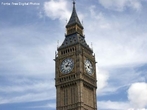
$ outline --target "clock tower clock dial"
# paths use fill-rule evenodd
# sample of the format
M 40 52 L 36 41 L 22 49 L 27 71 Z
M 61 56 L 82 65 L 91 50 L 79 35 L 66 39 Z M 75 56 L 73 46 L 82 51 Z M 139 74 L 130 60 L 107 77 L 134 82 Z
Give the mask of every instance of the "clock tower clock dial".
M 85 60 L 85 66 L 86 72 L 90 75 L 94 74 L 93 73 L 93 67 L 90 61 L 89 60 Z
M 60 71 L 65 74 L 70 73 L 72 70 L 74 66 L 74 63 L 72 59 L 70 58 L 66 58 L 68 59 L 63 60 L 60 67 Z
M 66 31 L 65 38 L 63 42 L 57 49 L 58 52 L 56 52 L 55 59 L 55 76 L 56 96 L 56 110 L 97 110 L 97 100 L 96 91 L 97 87 L 96 70 L 96 64 L 95 57 L 93 53 L 93 51 L 86 42 L 85 37 L 84 33 L 83 35 L 83 30 L 84 28 L 81 23 L 76 12 L 75 3 L 75 1 L 73 1 L 73 10 L 70 18 L 66 26 Z

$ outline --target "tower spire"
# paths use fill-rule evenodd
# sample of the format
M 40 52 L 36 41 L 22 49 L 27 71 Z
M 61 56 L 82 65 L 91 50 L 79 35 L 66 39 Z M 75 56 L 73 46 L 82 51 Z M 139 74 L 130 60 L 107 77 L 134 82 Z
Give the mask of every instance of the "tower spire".
M 78 24 L 83 30 L 83 27 L 80 21 L 76 12 L 75 4 L 75 0 L 73 0 L 73 8 L 71 16 L 69 21 L 66 26 L 67 27 L 68 27 L 74 24 Z
M 83 35 L 83 29 L 84 29 L 80 21 L 76 12 L 75 4 L 75 0 L 73 0 L 73 8 L 71 16 L 66 26 L 67 34 L 68 35 L 70 35 L 75 33 L 79 33 L 79 34 Z

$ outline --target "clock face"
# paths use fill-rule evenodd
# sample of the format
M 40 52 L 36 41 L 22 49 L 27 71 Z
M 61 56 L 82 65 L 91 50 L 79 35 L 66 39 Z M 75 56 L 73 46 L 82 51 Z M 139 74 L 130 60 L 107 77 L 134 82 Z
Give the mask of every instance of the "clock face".
M 74 66 L 74 61 L 70 58 L 66 58 L 68 59 L 63 60 L 60 67 L 60 71 L 65 74 L 70 73 L 72 70 Z
M 84 65 L 87 73 L 91 75 L 93 72 L 93 68 L 91 62 L 89 60 L 85 60 L 85 64 Z

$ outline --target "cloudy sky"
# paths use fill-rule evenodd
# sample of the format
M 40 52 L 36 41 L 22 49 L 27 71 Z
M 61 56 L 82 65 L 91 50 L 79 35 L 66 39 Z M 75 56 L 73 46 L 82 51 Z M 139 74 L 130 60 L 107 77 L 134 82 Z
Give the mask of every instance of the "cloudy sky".
M 56 102 L 56 92 L 54 80 L 55 76 L 55 64 L 53 60 L 55 57 L 55 51 L 57 50 L 57 46 L 60 46 L 65 37 L 65 26 L 70 17 L 72 9 L 72 0 L 22 0 L 0 0 L 0 74 L 0 110 L 55 110 Z M 98 82 L 97 97 L 98 110 L 146 110 L 147 108 L 147 0 L 76 0 L 76 9 L 81 22 L 83 22 L 85 38 L 90 47 L 93 49 L 96 56 L 97 66 L 97 78 Z

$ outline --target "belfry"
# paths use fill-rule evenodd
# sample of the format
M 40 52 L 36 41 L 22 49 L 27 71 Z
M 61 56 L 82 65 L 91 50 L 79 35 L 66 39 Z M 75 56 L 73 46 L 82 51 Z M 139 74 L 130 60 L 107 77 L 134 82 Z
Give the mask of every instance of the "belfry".
M 97 87 L 96 70 L 96 66 L 95 55 L 93 55 L 93 51 L 86 42 L 85 37 L 83 34 L 83 30 L 84 28 L 81 23 L 78 17 L 75 6 L 75 2 L 73 0 L 73 8 L 71 16 L 69 21 L 66 26 L 66 33 L 65 38 L 62 44 L 58 47 L 58 51 L 55 56 L 55 76 L 56 96 L 56 110 L 97 110 L 97 104 L 96 91 Z

